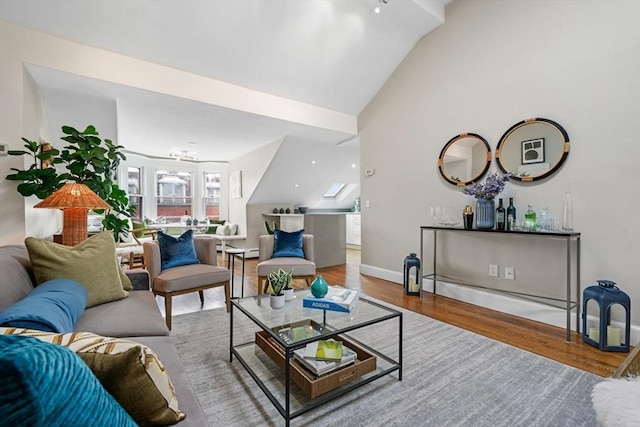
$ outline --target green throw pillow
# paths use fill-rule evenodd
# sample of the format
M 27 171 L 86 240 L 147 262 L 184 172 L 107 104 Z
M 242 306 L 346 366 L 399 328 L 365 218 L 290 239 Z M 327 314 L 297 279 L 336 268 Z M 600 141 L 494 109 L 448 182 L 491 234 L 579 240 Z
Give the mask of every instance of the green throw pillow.
M 227 221 L 223 220 L 215 220 L 209 219 L 209 223 L 210 225 L 207 229 L 205 233 L 206 234 L 216 234 L 216 231 L 219 226 L 224 224 Z
M 132 221 L 132 227 L 134 230 L 139 229 L 143 229 L 147 228 L 147 225 L 145 221 L 141 222 L 137 221 Z M 143 231 L 139 231 L 141 232 L 135 232 L 133 233 L 136 237 L 141 238 L 145 236 L 145 232 Z
M 115 252 L 115 242 L 111 232 L 105 231 L 92 236 L 74 247 L 65 246 L 46 240 L 29 237 L 24 240 L 27 248 L 37 283 L 40 284 L 53 279 L 61 278 L 74 280 L 86 288 L 88 295 L 87 308 L 97 305 L 127 297 L 128 293 L 123 289 L 127 288 L 132 289 L 132 284 L 118 264 Z

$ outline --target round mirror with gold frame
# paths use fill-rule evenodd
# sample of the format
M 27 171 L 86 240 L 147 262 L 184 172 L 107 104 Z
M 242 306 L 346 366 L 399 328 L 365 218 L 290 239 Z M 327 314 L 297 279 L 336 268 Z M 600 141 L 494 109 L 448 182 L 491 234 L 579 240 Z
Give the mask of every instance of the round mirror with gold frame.
M 446 181 L 454 185 L 461 186 L 466 186 L 482 178 L 489 168 L 492 156 L 490 147 L 486 140 L 479 135 L 474 133 L 464 133 L 451 138 L 443 148 L 438 159 L 438 167 L 441 174 Z
M 513 174 L 513 179 L 523 182 L 530 182 L 543 179 L 555 173 L 561 166 L 568 156 L 570 145 L 568 134 L 562 126 L 552 120 L 541 118 L 530 118 L 517 123 L 505 132 L 498 144 L 495 154 L 497 165 L 505 173 L 509 172 Z

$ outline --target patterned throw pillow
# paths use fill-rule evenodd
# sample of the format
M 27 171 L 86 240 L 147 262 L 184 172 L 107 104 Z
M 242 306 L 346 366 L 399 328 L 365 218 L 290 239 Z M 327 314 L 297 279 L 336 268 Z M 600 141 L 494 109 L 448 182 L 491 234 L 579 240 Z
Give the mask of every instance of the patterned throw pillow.
M 106 231 L 97 234 L 72 247 L 62 245 L 46 240 L 27 237 L 25 241 L 37 283 L 40 284 L 53 279 L 61 278 L 74 280 L 82 285 L 87 289 L 88 295 L 87 308 L 108 302 L 125 298 L 129 295 L 124 289 L 132 289 L 132 284 L 119 265 L 115 253 L 115 241 L 111 232 Z
M 200 263 L 196 253 L 195 246 L 193 240 L 193 230 L 188 230 L 177 238 L 169 235 L 162 232 L 158 232 L 157 238 L 160 250 L 161 258 L 161 270 L 174 267 Z
M 0 386 L 0 424 L 8 426 L 85 426 L 108 427 L 112 426 L 131 427 L 136 426 L 135 422 L 110 394 L 106 391 L 84 363 L 69 349 L 26 336 L 10 336 L 0 335 L 0 364 L 2 371 Z
M 0 335 L 16 335 L 33 337 L 46 342 L 65 346 L 74 352 L 86 363 L 105 389 L 111 394 L 138 424 L 150 426 L 173 424 L 185 418 L 185 414 L 178 409 L 178 402 L 173 385 L 164 367 L 154 352 L 146 346 L 125 339 L 105 337 L 86 332 L 59 334 L 49 333 L 28 329 L 0 327 Z

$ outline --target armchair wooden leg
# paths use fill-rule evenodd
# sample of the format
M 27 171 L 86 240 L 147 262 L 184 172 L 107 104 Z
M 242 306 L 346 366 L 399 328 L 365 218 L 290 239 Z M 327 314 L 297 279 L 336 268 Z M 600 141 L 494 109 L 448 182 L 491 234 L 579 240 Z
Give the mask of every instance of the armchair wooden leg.
M 166 294 L 164 295 L 165 301 L 165 317 L 167 326 L 169 330 L 171 330 L 172 324 L 171 319 L 172 303 L 171 294 Z
M 266 277 L 262 276 L 258 278 L 258 290 L 257 288 L 258 294 L 263 293 L 267 293 L 268 289 L 268 282 Z M 264 286 L 262 292 L 261 291 L 262 285 L 264 282 Z
M 204 292 L 205 291 L 201 290 L 199 292 L 200 302 L 201 300 L 201 305 L 205 304 L 204 303 Z
M 230 312 L 230 283 L 227 281 L 224 286 L 225 292 L 225 299 L 227 312 Z

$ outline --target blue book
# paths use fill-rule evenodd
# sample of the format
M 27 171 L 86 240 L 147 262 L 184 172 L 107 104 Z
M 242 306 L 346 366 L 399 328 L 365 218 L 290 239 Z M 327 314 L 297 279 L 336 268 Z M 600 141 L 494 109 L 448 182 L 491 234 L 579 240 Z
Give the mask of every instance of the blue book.
M 354 307 L 358 299 L 359 293 L 357 290 L 348 289 L 340 287 L 330 287 L 326 296 L 322 298 L 317 298 L 310 294 L 304 297 L 303 298 L 303 307 L 308 308 L 327 310 L 341 312 L 350 313 Z

